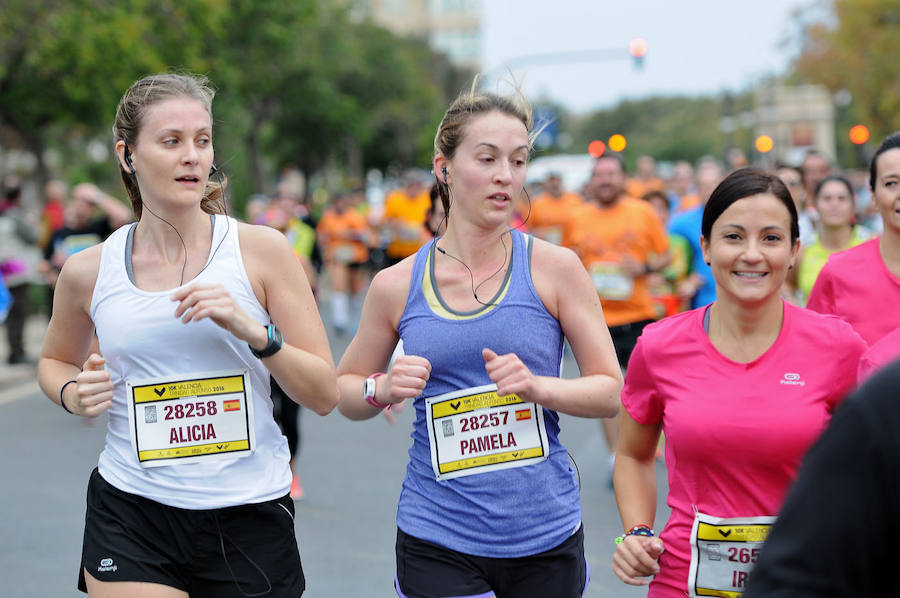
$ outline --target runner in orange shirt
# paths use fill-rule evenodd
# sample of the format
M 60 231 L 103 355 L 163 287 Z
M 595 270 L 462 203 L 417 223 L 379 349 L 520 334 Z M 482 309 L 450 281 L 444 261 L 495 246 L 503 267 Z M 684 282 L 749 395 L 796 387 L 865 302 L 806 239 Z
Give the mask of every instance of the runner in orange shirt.
M 583 206 L 585 200 L 578 194 L 564 190 L 561 174 L 555 172 L 549 172 L 545 184 L 545 192 L 536 198 L 533 203 L 529 220 L 532 234 L 554 244 L 571 247 L 571 240 L 565 237 L 566 231 L 570 229 L 569 223 L 574 213 Z
M 634 177 L 627 179 L 625 186 L 625 191 L 627 195 L 633 198 L 641 198 L 651 191 L 659 191 L 661 192 L 665 190 L 665 183 L 656 175 L 656 163 L 654 158 L 648 155 L 643 155 L 638 158 L 636 172 Z
M 389 241 L 386 251 L 388 259 L 388 265 L 392 265 L 415 253 L 422 244 L 421 237 L 421 230 L 424 225 L 427 213 L 431 205 L 428 189 L 424 185 L 416 172 L 410 172 L 405 176 L 406 188 L 395 190 L 386 197 L 383 219 L 383 227 Z
M 644 326 L 653 322 L 656 314 L 647 279 L 649 274 L 662 271 L 670 261 L 668 238 L 659 217 L 648 203 L 625 195 L 625 163 L 617 154 L 605 154 L 595 161 L 592 177 L 586 187 L 586 204 L 572 220 L 571 237 L 575 249 L 590 274 L 600 298 L 604 313 L 622 370 L 626 369 L 631 353 Z M 601 420 L 613 463 L 618 436 L 618 418 Z
M 366 264 L 369 256 L 369 250 L 366 242 L 370 233 L 365 217 L 358 211 L 351 208 L 347 194 L 336 194 L 333 200 L 332 206 L 325 210 L 316 228 L 317 241 L 321 247 L 331 284 L 331 298 L 332 322 L 337 334 L 345 334 L 349 325 L 349 310 L 350 296 L 362 292 L 365 282 L 364 277 Z

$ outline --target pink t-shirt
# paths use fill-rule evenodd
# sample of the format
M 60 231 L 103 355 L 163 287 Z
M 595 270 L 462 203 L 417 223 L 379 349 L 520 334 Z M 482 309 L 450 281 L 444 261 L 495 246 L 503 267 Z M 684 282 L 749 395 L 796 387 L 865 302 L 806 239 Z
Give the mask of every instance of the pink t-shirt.
M 869 349 L 861 357 L 858 369 L 858 382 L 861 383 L 877 371 L 900 357 L 900 327 L 899 327 L 877 342 L 871 345 Z
M 831 255 L 819 275 L 813 287 L 806 307 L 821 313 L 837 315 L 852 325 L 868 344 L 872 345 L 900 325 L 900 281 L 889 271 L 880 254 L 879 237 L 849 249 Z
M 649 597 L 685 597 L 691 553 L 689 539 L 695 509 L 714 517 L 775 516 L 805 452 L 825 428 L 835 407 L 855 384 L 857 365 L 866 345 L 857 333 L 839 318 L 822 315 L 785 303 L 782 330 L 773 345 L 755 361 L 743 365 L 726 358 L 713 346 L 703 328 L 704 307 L 670 317 L 645 328 L 630 359 L 622 395 L 623 404 L 633 419 L 642 424 L 661 424 L 666 437 L 665 456 L 669 487 L 667 501 L 672 514 L 660 536 L 666 548 L 660 559 L 660 572 L 651 583 Z

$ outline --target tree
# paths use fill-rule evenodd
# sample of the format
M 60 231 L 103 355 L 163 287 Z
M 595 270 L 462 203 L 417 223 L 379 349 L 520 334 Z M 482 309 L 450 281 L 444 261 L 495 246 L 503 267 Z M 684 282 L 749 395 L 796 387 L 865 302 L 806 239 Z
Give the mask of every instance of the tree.
M 573 147 L 585 150 L 593 139 L 605 140 L 612 134 L 619 133 L 625 136 L 628 142 L 624 156 L 632 169 L 638 155 L 647 154 L 661 160 L 687 160 L 693 162 L 705 155 L 722 156 L 726 150 L 723 137 L 718 128 L 718 119 L 722 109 L 720 100 L 710 97 L 653 97 L 639 100 L 626 100 L 611 108 L 595 112 L 574 125 L 573 136 Z
M 871 129 L 874 138 L 878 139 L 900 128 L 900 62 L 895 58 L 900 50 L 900 38 L 897 34 L 900 23 L 900 7 L 896 0 L 830 0 L 828 17 L 804 25 L 802 37 L 802 49 L 794 64 L 795 74 L 807 81 L 824 85 L 833 91 L 846 88 L 853 95 L 855 115 Z
M 213 27 L 220 1 L 201 0 L 183 5 L 173 0 L 127 0 L 120 2 L 107 2 L 103 0 L 8 0 L 0 13 L 0 29 L 13 34 L 0 37 L 0 124 L 10 131 L 38 158 L 38 181 L 43 182 L 48 177 L 43 159 L 51 124 L 92 129 L 107 128 L 112 122 L 118 98 L 133 81 L 146 73 L 164 70 L 172 64 L 203 71 L 205 64 L 199 52 L 204 33 Z

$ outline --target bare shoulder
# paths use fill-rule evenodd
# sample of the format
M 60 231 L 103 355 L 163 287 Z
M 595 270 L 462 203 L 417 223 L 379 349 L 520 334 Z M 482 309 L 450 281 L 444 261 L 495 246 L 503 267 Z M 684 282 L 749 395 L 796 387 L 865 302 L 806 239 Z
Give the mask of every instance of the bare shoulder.
M 413 270 L 415 256 L 411 256 L 394 265 L 379 271 L 374 277 L 370 286 L 368 294 L 370 298 L 377 301 L 381 306 L 399 306 L 401 311 L 405 306 L 408 296 Z
M 570 249 L 556 245 L 540 239 L 534 239 L 531 258 L 531 276 L 535 289 L 548 311 L 559 320 L 562 305 L 567 299 L 596 297 L 580 258 Z
M 538 238 L 534 238 L 532 252 L 532 277 L 548 278 L 554 280 L 571 280 L 572 276 L 584 275 L 585 270 L 579 257 L 570 249 L 553 244 Z
M 271 253 L 273 250 L 280 251 L 291 251 L 290 244 L 284 234 L 273 228 L 266 226 L 249 224 L 238 221 L 238 234 L 242 252 L 251 255 L 257 255 L 261 257 L 267 254 L 271 259 Z
M 74 254 L 67 258 L 61 270 L 58 285 L 62 285 L 67 293 L 86 293 L 89 298 L 93 291 L 98 275 L 101 261 L 103 242 Z

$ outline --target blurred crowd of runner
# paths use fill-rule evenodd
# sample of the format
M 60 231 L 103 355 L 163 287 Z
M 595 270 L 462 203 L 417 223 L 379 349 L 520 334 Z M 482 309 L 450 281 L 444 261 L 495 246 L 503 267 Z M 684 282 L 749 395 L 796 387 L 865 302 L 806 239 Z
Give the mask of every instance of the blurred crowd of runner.
M 562 173 L 551 170 L 544 179 L 530 182 L 517 203 L 511 226 L 577 252 L 604 300 L 606 318 L 614 334 L 619 326 L 636 339 L 643 324 L 715 300 L 715 286 L 699 249 L 700 220 L 709 195 L 727 173 L 748 163 L 742 154 L 730 154 L 728 164 L 707 156 L 693 164 L 684 160 L 659 167 L 651 156 L 639 156 L 633 173 L 626 172 L 624 160 L 611 153 L 600 158 L 581 188 L 565 188 Z M 413 169 L 378 186 L 351 185 L 334 191 L 309 190 L 302 173 L 286 169 L 271 194 L 257 194 L 246 199 L 244 221 L 273 227 L 287 235 L 314 288 L 328 287 L 319 297 L 337 334 L 353 331 L 361 300 L 374 273 L 405 258 L 441 232 L 445 219 L 431 172 Z M 70 255 L 104 240 L 112 231 L 133 218 L 127 205 L 88 181 L 69 187 L 57 179 L 45 184 L 40 211 L 26 211 L 21 202 L 21 182 L 15 175 L 4 178 L 0 206 L 0 270 L 5 284 L 0 293 L 0 313 L 6 316 L 8 364 L 22 363 L 34 358 L 25 354 L 21 333 L 34 285 L 47 287 L 46 311 L 51 311 L 54 284 L 61 266 Z M 877 236 L 882 230 L 881 217 L 872 201 L 866 171 L 843 169 L 817 150 L 810 150 L 799 164 L 779 164 L 774 170 L 790 189 L 800 215 L 802 253 L 784 288 L 784 297 L 802 307 L 828 255 Z M 645 268 L 647 276 L 632 276 Z M 628 352 L 619 357 L 627 364 Z

